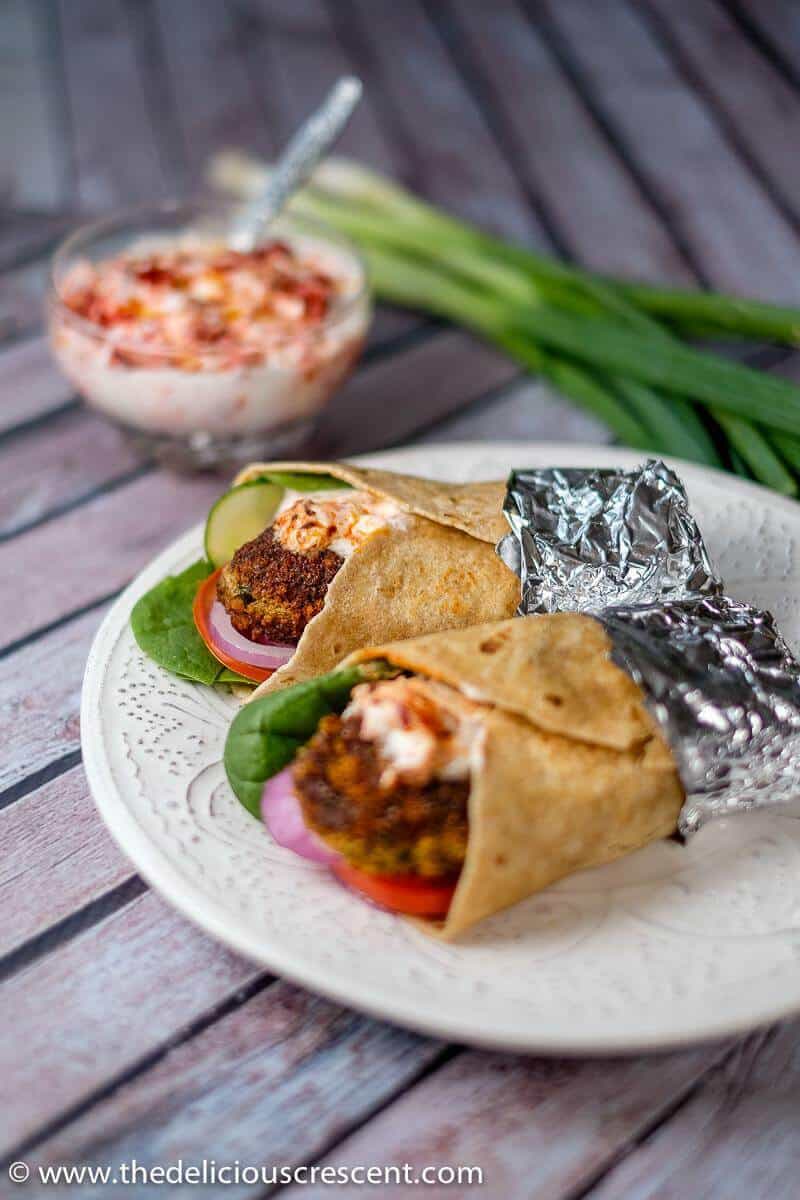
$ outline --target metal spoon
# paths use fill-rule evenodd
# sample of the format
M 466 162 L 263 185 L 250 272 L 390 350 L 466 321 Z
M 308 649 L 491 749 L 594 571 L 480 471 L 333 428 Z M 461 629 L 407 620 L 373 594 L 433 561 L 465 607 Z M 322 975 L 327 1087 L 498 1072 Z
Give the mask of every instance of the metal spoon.
M 344 76 L 336 83 L 319 109 L 315 111 L 293 136 L 271 173 L 265 189 L 245 206 L 237 217 L 235 230 L 230 240 L 235 249 L 248 250 L 265 236 L 270 225 L 281 211 L 291 196 L 309 177 L 316 166 L 342 132 L 361 97 L 364 85 L 356 76 Z

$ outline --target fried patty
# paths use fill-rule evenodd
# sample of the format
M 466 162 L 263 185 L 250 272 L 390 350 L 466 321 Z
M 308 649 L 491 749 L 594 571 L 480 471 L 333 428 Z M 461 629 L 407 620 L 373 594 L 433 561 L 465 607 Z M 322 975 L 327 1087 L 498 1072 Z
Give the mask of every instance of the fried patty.
M 453 875 L 463 866 L 468 836 L 467 804 L 470 782 L 437 780 L 421 787 L 398 783 L 382 788 L 380 781 L 382 766 L 374 744 L 359 737 L 360 722 L 357 717 L 342 718 L 334 715 L 323 718 L 316 733 L 296 759 L 292 774 L 306 824 L 354 866 L 376 874 L 415 874 L 428 877 Z
M 268 528 L 256 538 L 239 548 L 218 576 L 217 595 L 227 612 L 235 629 L 253 642 L 293 643 L 298 640 L 307 624 L 322 609 L 327 589 L 344 560 L 330 549 L 301 555 L 285 549 Z

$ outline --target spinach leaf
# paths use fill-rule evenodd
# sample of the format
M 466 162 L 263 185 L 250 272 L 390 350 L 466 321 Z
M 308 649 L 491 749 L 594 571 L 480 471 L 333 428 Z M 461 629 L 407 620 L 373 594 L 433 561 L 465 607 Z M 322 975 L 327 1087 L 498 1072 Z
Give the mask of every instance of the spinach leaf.
M 264 783 L 292 762 L 297 753 L 315 732 L 321 719 L 332 712 L 340 713 L 347 704 L 353 687 L 364 680 L 391 676 L 398 672 L 385 664 L 370 663 L 362 666 L 340 668 L 328 674 L 264 696 L 245 705 L 235 717 L 228 732 L 223 759 L 228 779 L 236 796 L 250 813 L 258 817 Z
M 247 678 L 228 668 L 223 666 L 220 671 L 215 682 L 217 684 L 236 684 L 245 685 L 253 690 L 258 685 L 252 680 Z
M 301 492 L 308 492 L 341 489 L 349 489 L 351 485 L 335 477 L 323 474 L 270 472 L 260 477 L 270 481 L 286 489 Z
M 136 603 L 131 615 L 131 626 L 138 645 L 157 664 L 190 680 L 210 685 L 220 682 L 250 682 L 223 667 L 206 647 L 195 626 L 192 611 L 197 586 L 214 570 L 208 562 L 201 559 L 176 576 L 169 576 L 157 584 Z

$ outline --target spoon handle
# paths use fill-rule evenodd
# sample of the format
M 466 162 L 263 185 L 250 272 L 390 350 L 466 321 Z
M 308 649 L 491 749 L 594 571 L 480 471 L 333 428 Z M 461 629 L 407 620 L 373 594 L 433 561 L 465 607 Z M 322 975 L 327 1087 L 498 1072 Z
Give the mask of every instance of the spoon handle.
M 271 174 L 269 180 L 261 194 L 247 206 L 241 218 L 240 228 L 252 243 L 256 241 L 282 209 L 293 192 L 306 181 L 318 163 L 343 130 L 362 95 L 362 82 L 355 76 L 345 76 L 336 83 L 323 103 L 292 137 Z

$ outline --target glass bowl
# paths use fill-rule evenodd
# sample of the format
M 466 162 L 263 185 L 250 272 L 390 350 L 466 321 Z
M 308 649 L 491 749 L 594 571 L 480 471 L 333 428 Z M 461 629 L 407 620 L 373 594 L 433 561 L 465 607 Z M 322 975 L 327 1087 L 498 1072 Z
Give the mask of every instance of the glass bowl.
M 212 343 L 194 360 L 163 346 L 153 348 L 125 342 L 116 331 L 76 313 L 64 300 L 64 277 L 79 263 L 95 263 L 131 249 L 143 254 L 165 248 L 187 234 L 227 246 L 235 245 L 237 206 L 202 202 L 191 204 L 166 204 L 120 214 L 82 226 L 58 247 L 52 260 L 46 313 L 51 347 L 59 366 L 87 403 L 125 431 L 142 452 L 181 470 L 232 467 L 255 458 L 283 456 L 307 439 L 332 394 L 349 374 L 363 348 L 372 312 L 365 266 L 353 244 L 333 230 L 315 223 L 283 215 L 272 224 L 267 241 L 281 240 L 341 280 L 341 290 L 324 316 L 300 329 L 272 332 L 268 348 L 245 363 L 231 362 L 230 352 L 216 354 Z

